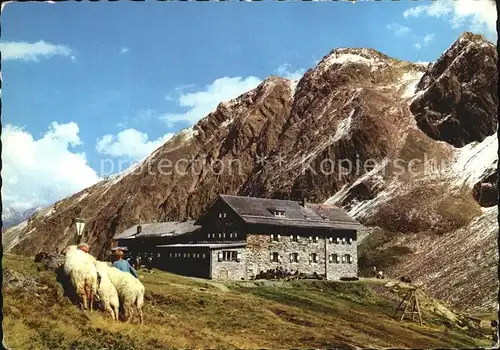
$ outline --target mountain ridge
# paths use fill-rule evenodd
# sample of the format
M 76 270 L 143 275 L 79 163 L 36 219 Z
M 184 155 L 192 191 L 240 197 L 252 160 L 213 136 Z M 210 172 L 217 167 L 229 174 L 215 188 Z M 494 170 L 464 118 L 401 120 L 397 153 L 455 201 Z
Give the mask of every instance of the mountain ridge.
M 297 82 L 274 76 L 267 77 L 258 87 L 230 101 L 222 102 L 210 113 L 193 126 L 183 130 L 137 165 L 121 174 L 100 182 L 39 212 L 28 221 L 7 231 L 2 241 L 7 250 L 17 253 L 33 254 L 40 250 L 60 250 L 75 239 L 74 217 L 86 217 L 88 221 L 84 234 L 93 254 L 103 256 L 113 235 L 136 223 L 140 215 L 143 221 L 178 220 L 199 215 L 218 193 L 249 195 L 287 199 L 304 189 L 311 201 L 337 204 L 373 230 L 398 233 L 407 240 L 392 239 L 375 250 L 404 244 L 411 252 L 387 268 L 392 274 L 402 274 L 411 267 L 404 262 L 418 256 L 418 233 L 423 237 L 465 235 L 464 228 L 479 230 L 475 219 L 492 216 L 473 195 L 473 186 L 499 194 L 491 180 L 492 190 L 482 183 L 497 166 L 490 150 L 496 146 L 498 92 L 491 90 L 491 82 L 498 78 L 496 68 L 497 54 L 483 38 L 465 32 L 435 63 L 425 66 L 395 59 L 371 49 L 334 49 Z M 423 262 L 415 264 L 416 283 L 432 294 L 468 308 L 477 308 L 477 302 L 492 307 L 496 262 L 493 256 L 485 258 L 482 273 L 477 266 L 469 266 L 464 275 L 487 281 L 491 286 L 477 293 L 472 305 L 468 300 L 472 292 L 461 287 L 458 297 L 452 297 L 423 275 L 435 268 Z M 443 164 L 437 172 L 428 173 L 425 165 L 412 166 L 413 159 L 421 161 L 426 157 Z M 177 172 L 161 175 L 150 171 L 159 169 L 164 160 L 181 163 Z M 485 159 L 481 175 L 467 164 L 475 152 Z M 493 249 L 494 229 L 481 240 L 483 249 Z M 477 67 L 479 73 L 473 77 L 458 73 L 470 65 Z M 365 164 L 371 160 L 373 164 L 358 171 L 346 171 L 350 164 Z M 457 262 L 466 261 L 474 252 L 466 252 L 463 256 L 452 255 Z M 453 83 L 452 97 L 456 104 L 447 102 L 449 81 Z M 463 240 L 445 241 L 448 250 Z M 481 121 L 479 130 L 470 124 L 474 117 Z M 455 107 L 471 104 L 479 107 L 473 109 Z M 233 166 L 219 173 L 212 168 Z M 425 238 L 427 248 L 432 249 L 432 239 Z M 331 161 L 330 167 L 324 172 L 325 159 Z M 398 159 L 405 171 L 398 174 Z M 481 53 L 488 59 L 477 63 Z

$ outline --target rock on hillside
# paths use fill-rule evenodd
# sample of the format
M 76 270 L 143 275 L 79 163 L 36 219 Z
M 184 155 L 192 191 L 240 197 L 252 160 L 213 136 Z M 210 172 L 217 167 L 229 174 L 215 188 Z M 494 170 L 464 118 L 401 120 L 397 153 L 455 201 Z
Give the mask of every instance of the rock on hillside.
M 312 201 L 334 203 L 344 208 L 366 225 L 416 238 L 410 241 L 387 243 L 414 246 L 422 235 L 423 249 L 436 249 L 436 259 L 446 254 L 438 264 L 442 267 L 448 260 L 466 266 L 460 275 L 470 280 L 490 282 L 484 290 L 457 288 L 458 297 L 443 293 L 425 274 L 437 268 L 425 260 L 414 264 L 417 282 L 425 289 L 456 302 L 474 300 L 490 306 L 497 276 L 489 269 L 480 269 L 479 265 L 467 264 L 475 255 L 474 251 L 453 249 L 468 237 L 481 235 L 483 247 L 493 247 L 496 226 L 485 233 L 481 225 L 474 224 L 485 214 L 482 205 L 491 207 L 491 194 L 485 184 L 497 167 L 496 117 L 498 96 L 483 77 L 492 76 L 491 66 L 497 59 L 496 50 L 482 37 L 464 33 L 438 61 L 428 67 L 394 59 L 371 49 L 335 48 L 297 82 L 272 76 L 254 89 L 233 100 L 220 103 L 218 107 L 195 125 L 182 131 L 154 152 L 138 165 L 40 211 L 28 221 L 7 231 L 2 240 L 7 251 L 34 254 L 41 251 L 60 251 L 75 240 L 74 217 L 88 218 L 83 238 L 91 244 L 91 254 L 102 257 L 113 235 L 136 223 L 140 214 L 144 221 L 176 220 L 197 216 L 221 193 L 290 198 L 303 189 Z M 405 262 L 421 255 L 416 251 L 401 259 L 390 272 L 404 275 L 409 267 Z M 450 85 L 454 87 L 452 101 L 445 100 L 442 93 Z M 497 263 L 494 254 L 484 255 L 486 267 Z M 468 74 L 470 66 L 475 67 L 474 75 Z M 440 238 L 447 244 L 436 245 Z M 465 109 L 472 104 L 475 110 Z M 435 129 L 436 124 L 447 126 Z

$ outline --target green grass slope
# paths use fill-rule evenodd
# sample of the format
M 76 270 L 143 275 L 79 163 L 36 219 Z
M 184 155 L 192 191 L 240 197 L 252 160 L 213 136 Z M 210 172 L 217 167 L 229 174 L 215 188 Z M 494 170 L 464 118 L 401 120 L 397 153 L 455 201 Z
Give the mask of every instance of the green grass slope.
M 145 324 L 113 322 L 100 311 L 82 312 L 65 298 L 53 272 L 39 271 L 32 259 L 6 254 L 3 259 L 4 275 L 15 275 L 22 284 L 11 282 L 4 284 L 4 317 L 3 321 L 4 343 L 10 349 L 144 349 L 171 348 L 281 348 L 306 347 L 327 348 L 336 347 L 351 348 L 358 347 L 435 348 L 482 347 L 490 345 L 489 341 L 468 318 L 419 293 L 423 311 L 424 325 L 409 321 L 400 322 L 392 317 L 400 298 L 396 293 L 384 285 L 388 281 L 368 280 L 353 282 L 299 281 L 295 282 L 262 281 L 252 282 L 219 282 L 183 277 L 159 271 L 140 275 L 146 289 Z

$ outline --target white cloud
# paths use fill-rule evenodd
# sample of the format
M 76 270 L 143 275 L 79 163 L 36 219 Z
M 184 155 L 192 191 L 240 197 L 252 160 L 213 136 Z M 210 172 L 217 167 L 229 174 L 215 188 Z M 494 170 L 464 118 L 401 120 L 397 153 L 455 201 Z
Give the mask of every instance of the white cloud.
M 435 37 L 435 33 L 428 33 L 430 34 L 426 34 L 421 40 L 421 42 L 416 42 L 414 45 L 417 50 L 420 50 L 422 47 L 427 46 L 433 41 Z
M 434 40 L 435 36 L 435 33 L 433 33 L 425 35 L 423 40 L 425 44 L 427 44 Z
M 386 28 L 393 32 L 394 35 L 398 36 L 402 36 L 410 32 L 411 30 L 410 28 L 402 25 L 398 23 L 391 23 L 386 26 Z
M 482 33 L 488 37 L 496 39 L 497 35 L 496 30 L 497 11 L 495 6 L 495 2 L 491 0 L 461 0 L 459 1 L 435 1 L 430 5 L 422 5 L 411 8 L 403 12 L 404 18 L 414 17 L 418 17 L 422 15 L 439 18 L 447 18 L 450 24 L 454 28 L 465 27 L 474 32 Z
M 128 52 L 129 52 L 129 48 L 127 47 L 122 47 L 119 52 L 120 54 L 124 54 Z
M 297 80 L 301 78 L 304 74 L 306 70 L 304 69 L 300 69 L 293 71 L 290 69 L 291 65 L 287 63 L 285 63 L 278 67 L 275 71 L 279 76 L 292 80 Z
M 189 124 L 193 124 L 214 110 L 220 102 L 230 100 L 258 86 L 262 82 L 258 77 L 250 76 L 245 78 L 239 77 L 223 77 L 217 79 L 209 85 L 206 86 L 203 90 L 190 93 L 181 93 L 177 98 L 179 106 L 188 109 L 183 113 L 168 113 L 164 114 L 160 117 L 170 128 L 176 123 L 181 122 Z M 170 100 L 174 99 L 172 95 L 167 95 L 165 99 Z
M 8 42 L 0 43 L 0 47 L 2 56 L 2 60 L 15 60 L 34 61 L 38 61 L 40 57 L 47 58 L 57 55 L 67 57 L 73 60 L 76 59 L 74 51 L 65 45 L 55 45 L 42 40 L 34 43 L 22 42 Z
M 173 136 L 173 133 L 168 133 L 161 137 L 155 140 L 148 140 L 148 135 L 135 129 L 130 128 L 120 132 L 116 136 L 109 134 L 103 136 L 97 141 L 96 150 L 100 153 L 116 157 L 124 157 L 133 160 L 138 160 L 145 157 L 162 145 Z
M 72 122 L 65 124 L 60 124 L 53 122 L 46 133 L 36 141 L 32 134 L 20 127 L 8 124 L 4 127 L 1 138 L 3 146 L 2 155 L 3 164 L 2 175 L 4 182 L 2 189 L 2 198 L 4 206 L 11 207 L 17 210 L 24 210 L 38 206 L 45 206 L 88 187 L 100 180 L 95 171 L 88 165 L 85 153 L 75 153 L 69 148 L 83 144 L 78 136 L 79 130 L 78 124 Z
M 403 14 L 404 18 L 413 17 L 418 17 L 422 14 L 429 16 L 437 17 L 441 17 L 450 14 L 452 11 L 452 7 L 449 3 L 442 1 L 435 1 L 430 5 L 422 5 L 414 7 L 404 11 Z

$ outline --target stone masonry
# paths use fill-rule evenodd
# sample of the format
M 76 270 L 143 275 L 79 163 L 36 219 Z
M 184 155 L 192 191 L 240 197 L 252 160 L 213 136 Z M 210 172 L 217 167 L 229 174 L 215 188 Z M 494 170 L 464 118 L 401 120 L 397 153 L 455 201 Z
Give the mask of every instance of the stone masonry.
M 246 256 L 246 278 L 250 278 L 265 270 L 274 269 L 280 266 L 285 269 L 310 274 L 315 272 L 319 275 L 325 276 L 329 280 L 339 279 L 342 277 L 357 277 L 357 246 L 354 233 L 349 235 L 339 235 L 340 243 L 336 243 L 336 237 L 332 237 L 334 242 L 330 243 L 329 237 L 304 237 L 298 236 L 298 241 L 293 241 L 290 236 L 280 236 L 277 241 L 272 241 L 270 234 L 249 234 L 247 237 Z M 339 264 L 335 261 L 329 262 L 329 256 L 336 253 L 339 257 Z M 278 253 L 279 257 L 279 262 L 272 261 L 272 253 Z M 298 262 L 292 261 L 291 253 L 298 253 Z M 346 257 L 344 263 L 342 257 L 345 253 L 351 256 L 351 263 L 348 262 Z M 317 261 L 313 262 L 310 255 L 315 252 L 317 256 Z M 349 237 L 353 239 L 351 244 L 349 244 Z M 342 238 L 346 239 L 342 244 Z
M 233 248 L 229 249 L 219 249 L 211 251 L 211 278 L 217 280 L 237 280 L 246 279 L 245 269 L 247 257 L 247 252 L 246 254 L 245 248 Z M 219 261 L 219 253 L 225 251 L 234 251 L 238 253 L 240 258 L 239 261 Z

